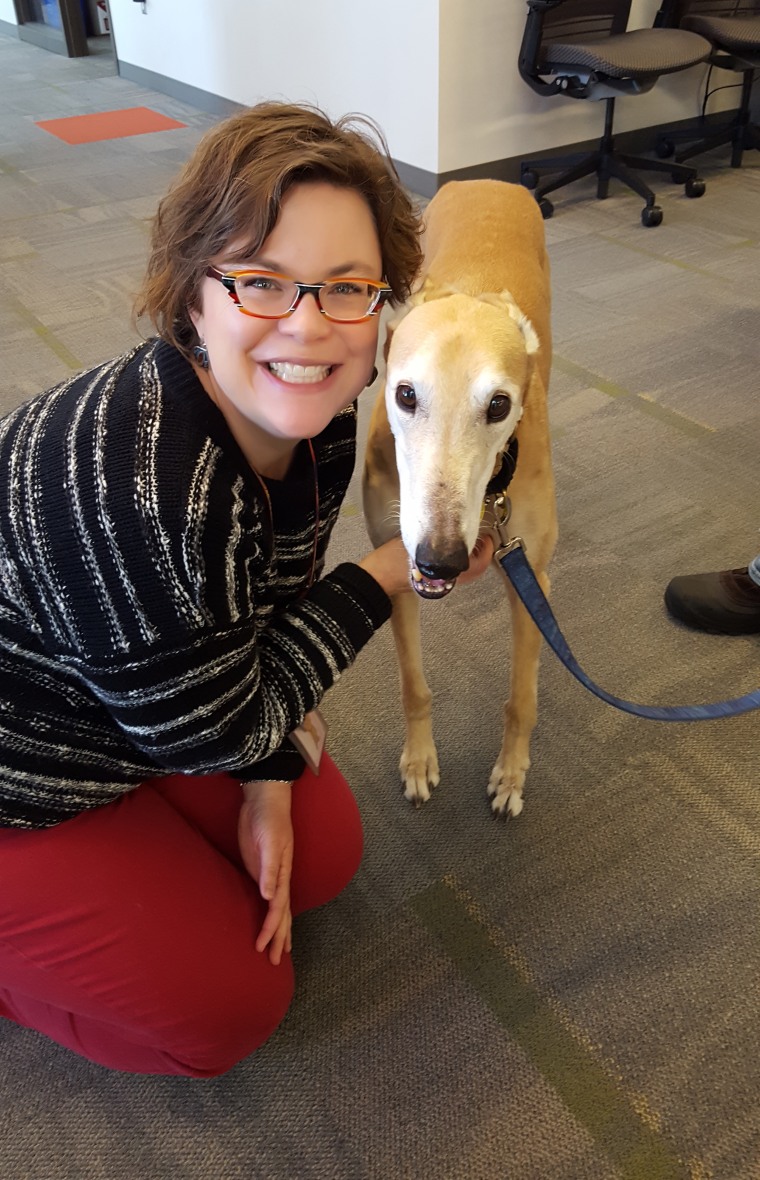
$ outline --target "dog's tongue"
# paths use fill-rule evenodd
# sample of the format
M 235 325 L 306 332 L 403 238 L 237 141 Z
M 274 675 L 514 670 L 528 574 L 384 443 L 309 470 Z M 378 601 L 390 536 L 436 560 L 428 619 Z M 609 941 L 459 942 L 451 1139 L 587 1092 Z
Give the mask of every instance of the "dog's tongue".
M 454 588 L 455 580 L 431 579 L 424 576 L 417 567 L 413 565 L 411 573 L 411 583 L 414 589 L 423 598 L 442 598 Z

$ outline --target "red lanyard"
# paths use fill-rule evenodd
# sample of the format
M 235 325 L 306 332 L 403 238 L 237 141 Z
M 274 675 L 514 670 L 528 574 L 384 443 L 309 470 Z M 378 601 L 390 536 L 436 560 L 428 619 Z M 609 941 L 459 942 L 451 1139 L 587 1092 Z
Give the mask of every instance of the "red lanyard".
M 312 461 L 315 504 L 315 520 L 310 573 L 304 587 L 300 592 L 299 597 L 303 597 L 314 583 L 316 567 L 320 519 L 320 508 L 318 478 L 318 467 L 312 441 L 308 438 L 307 442 Z M 274 518 L 270 494 L 265 482 L 255 469 L 251 468 L 263 491 L 266 499 L 273 544 L 275 544 Z

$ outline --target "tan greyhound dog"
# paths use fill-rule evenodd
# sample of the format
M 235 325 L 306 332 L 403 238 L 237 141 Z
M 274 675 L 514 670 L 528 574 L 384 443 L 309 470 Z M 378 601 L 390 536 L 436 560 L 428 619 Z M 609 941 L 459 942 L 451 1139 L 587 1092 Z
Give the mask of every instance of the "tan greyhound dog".
M 370 540 L 377 546 L 400 532 L 410 560 L 410 574 L 416 594 L 404 593 L 394 599 L 392 622 L 399 664 L 407 735 L 400 763 L 405 797 L 419 806 L 440 780 L 431 722 L 431 695 L 422 667 L 418 597 L 442 598 L 465 569 L 482 527 L 484 497 L 491 479 L 514 458 L 513 436 L 517 438 L 518 456 L 508 494 L 512 503 L 511 531 L 525 540 L 527 555 L 546 594 L 550 588 L 546 569 L 556 543 L 556 511 L 547 414 L 547 393 L 551 361 L 550 284 L 542 218 L 534 199 L 519 185 L 483 180 L 445 184 L 429 204 L 425 219 L 425 260 L 420 286 L 387 332 L 385 388 L 374 406 L 368 437 L 364 475 L 364 508 Z M 487 785 L 494 813 L 516 817 L 522 809 L 522 790 L 530 763 L 529 746 L 537 715 L 537 678 L 541 637 L 508 582 L 513 628 L 510 695 L 506 705 L 503 744 Z

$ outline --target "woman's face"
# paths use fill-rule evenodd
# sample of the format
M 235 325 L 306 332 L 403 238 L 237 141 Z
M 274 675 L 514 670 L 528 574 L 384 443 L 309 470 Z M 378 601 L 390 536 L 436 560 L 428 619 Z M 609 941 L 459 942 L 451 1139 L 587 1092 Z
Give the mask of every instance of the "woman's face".
M 321 314 L 314 295 L 306 294 L 289 317 L 269 321 L 241 313 L 220 281 L 206 276 L 201 286 L 201 308 L 190 312 L 199 336 L 208 349 L 210 368 L 201 375 L 204 385 L 221 410 L 246 453 L 283 453 L 298 440 L 315 436 L 359 394 L 369 380 L 376 353 L 379 315 L 358 323 L 335 323 Z M 318 283 L 332 277 L 355 276 L 378 280 L 382 279 L 382 260 L 377 230 L 369 207 L 359 192 L 320 181 L 293 186 L 284 197 L 278 222 L 255 258 L 238 254 L 235 242 L 210 262 L 221 272 L 249 267 L 283 274 L 304 283 Z

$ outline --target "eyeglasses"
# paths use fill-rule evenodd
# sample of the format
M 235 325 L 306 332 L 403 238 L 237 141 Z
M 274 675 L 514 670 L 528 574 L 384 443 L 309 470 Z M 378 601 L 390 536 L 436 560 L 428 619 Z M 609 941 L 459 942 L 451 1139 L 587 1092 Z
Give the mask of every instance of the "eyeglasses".
M 393 293 L 391 288 L 375 281 L 357 277 L 341 277 L 315 284 L 301 283 L 281 274 L 254 270 L 238 270 L 224 273 L 209 265 L 206 275 L 222 283 L 240 312 L 259 318 L 270 319 L 285 318 L 294 312 L 305 294 L 311 294 L 315 297 L 320 311 L 328 320 L 344 323 L 357 323 L 365 321 L 378 312 Z

